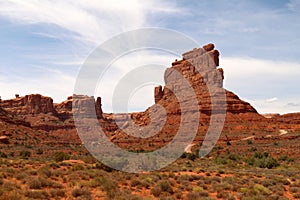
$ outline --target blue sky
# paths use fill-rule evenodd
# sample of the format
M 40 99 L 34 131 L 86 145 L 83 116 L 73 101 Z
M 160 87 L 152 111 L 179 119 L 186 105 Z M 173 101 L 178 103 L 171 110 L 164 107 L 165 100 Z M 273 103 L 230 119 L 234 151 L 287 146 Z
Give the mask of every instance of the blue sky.
M 126 1 L 62 0 L 0 0 L 0 95 L 3 99 L 12 98 L 17 92 L 21 95 L 37 93 L 53 97 L 55 102 L 60 102 L 73 93 L 74 83 L 81 65 L 90 53 L 100 44 L 114 35 L 127 31 L 145 27 L 156 27 L 172 29 L 183 33 L 196 40 L 199 46 L 211 42 L 215 43 L 217 49 L 221 51 L 220 65 L 225 71 L 225 87 L 239 95 L 243 99 L 249 101 L 261 113 L 283 113 L 300 111 L 300 95 L 298 86 L 300 85 L 300 22 L 300 0 L 285 1 L 235 0 L 224 1 L 220 0 L 206 1 L 189 0 L 181 1 L 170 1 L 160 0 L 144 1 L 130 0 Z M 138 110 L 153 104 L 153 87 L 147 87 L 137 93 L 132 103 Z M 167 67 L 173 61 L 173 57 L 165 55 L 153 59 Z M 104 110 L 109 111 L 109 90 L 99 92 L 104 102 Z M 150 60 L 143 53 L 138 60 Z M 130 59 L 124 63 L 130 64 Z

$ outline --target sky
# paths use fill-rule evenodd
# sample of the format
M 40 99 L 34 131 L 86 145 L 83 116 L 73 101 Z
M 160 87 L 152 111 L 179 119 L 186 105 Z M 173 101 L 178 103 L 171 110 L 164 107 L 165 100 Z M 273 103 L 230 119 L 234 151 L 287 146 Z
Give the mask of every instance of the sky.
M 220 66 L 225 70 L 225 88 L 235 93 L 242 99 L 251 103 L 259 113 L 279 113 L 300 112 L 300 94 L 299 90 L 300 80 L 300 22 L 300 0 L 254 0 L 250 1 L 246 0 L 201 0 L 152 0 L 146 1 L 128 0 L 124 1 L 110 0 L 0 0 L 0 96 L 4 99 L 13 98 L 15 94 L 23 95 L 37 93 L 52 97 L 55 102 L 60 102 L 73 94 L 75 81 L 81 66 L 95 48 L 112 37 L 123 32 L 148 27 L 154 27 L 170 29 L 180 32 L 194 39 L 201 46 L 208 43 L 213 43 L 220 52 Z M 154 63 L 169 67 L 175 59 L 174 55 L 163 54 L 150 52 L 141 52 L 140 54 L 119 60 L 115 63 L 116 69 L 123 70 L 130 69 L 130 66 Z M 154 84 L 138 88 L 129 101 L 129 110 L 142 110 L 153 104 L 153 86 L 164 83 L 152 83 Z M 119 77 L 112 76 L 108 74 L 103 84 L 105 89 L 95 91 L 95 96 L 100 95 L 103 100 L 103 108 L 105 112 L 111 112 L 111 100 L 113 88 Z

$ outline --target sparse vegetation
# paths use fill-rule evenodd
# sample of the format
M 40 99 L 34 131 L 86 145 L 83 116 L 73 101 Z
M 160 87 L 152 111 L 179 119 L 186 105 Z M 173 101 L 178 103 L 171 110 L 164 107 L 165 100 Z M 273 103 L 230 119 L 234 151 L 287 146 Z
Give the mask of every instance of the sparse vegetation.
M 1 149 L 2 155 L 0 159 L 0 200 L 13 199 L 116 199 L 122 200 L 127 199 L 131 200 L 148 199 L 229 199 L 270 199 L 299 198 L 300 190 L 300 177 L 298 168 L 299 160 L 287 153 L 277 155 L 260 146 L 257 142 L 250 144 L 246 140 L 241 148 L 245 148 L 248 152 L 240 153 L 236 142 L 232 142 L 229 147 L 224 140 L 224 144 L 220 144 L 206 157 L 200 159 L 193 153 L 185 153 L 176 162 L 165 168 L 155 172 L 139 174 L 131 174 L 120 172 L 92 159 L 81 147 L 69 145 L 64 146 L 61 151 L 54 150 L 49 152 L 46 148 L 35 149 L 34 144 L 28 151 L 28 145 L 20 146 L 15 151 Z M 119 159 L 113 162 L 123 164 L 125 159 Z M 10 152 L 14 152 L 17 156 L 11 156 Z M 71 150 L 78 154 L 70 154 Z

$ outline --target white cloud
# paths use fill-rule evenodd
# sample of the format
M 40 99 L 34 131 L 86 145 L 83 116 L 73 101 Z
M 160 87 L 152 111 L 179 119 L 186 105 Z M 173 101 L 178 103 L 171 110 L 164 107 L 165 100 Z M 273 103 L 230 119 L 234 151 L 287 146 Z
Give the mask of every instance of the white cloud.
M 287 6 L 289 10 L 294 11 L 299 11 L 300 7 L 300 1 L 298 0 L 290 0 L 288 4 L 287 2 Z
M 74 33 L 73 38 L 91 42 L 96 44 L 120 32 L 138 28 L 143 26 L 147 26 L 146 17 L 148 13 L 168 13 L 179 12 L 179 9 L 175 5 L 156 0 L 152 1 L 148 1 L 128 0 L 124 1 L 110 0 L 88 0 L 79 0 L 75 1 L 67 0 L 62 1 L 58 0 L 29 0 L 25 1 L 21 0 L 0 0 L 0 15 L 11 19 L 18 23 L 28 24 L 43 23 L 56 25 L 64 29 Z M 49 33 L 44 33 L 48 35 L 49 37 Z
M 162 16 L 165 14 L 172 14 L 182 11 L 174 3 L 170 3 L 160 0 L 145 1 L 133 0 L 120 1 L 116 0 L 76 0 L 78 1 L 66 0 L 62 1 L 58 0 L 0 0 L 0 17 L 8 18 L 13 23 L 19 25 L 30 25 L 39 24 L 48 28 L 31 32 L 35 36 L 39 36 L 47 38 L 60 40 L 61 43 L 65 43 L 69 48 L 71 45 L 74 55 L 65 55 L 50 49 L 45 53 L 41 53 L 37 50 L 32 49 L 21 56 L 28 62 L 21 66 L 9 66 L 9 70 L 5 67 L 1 67 L 6 74 L 2 77 L 0 77 L 0 89 L 2 98 L 12 98 L 15 93 L 26 94 L 39 93 L 53 97 L 57 103 L 73 92 L 75 79 L 75 73 L 83 62 L 87 55 L 96 45 L 121 32 L 151 26 L 151 22 L 145 18 L 149 15 L 158 14 Z M 61 28 L 63 32 L 55 31 L 51 31 L 52 26 Z M 125 65 L 123 62 L 122 68 L 118 68 L 121 73 Z M 33 46 L 29 45 L 25 48 L 33 48 Z M 78 45 L 77 41 L 84 42 Z M 76 71 L 70 74 L 70 70 Z M 37 67 L 38 64 L 44 67 Z M 160 60 L 165 59 L 161 57 Z
M 266 60 L 250 58 L 226 57 L 222 57 L 220 61 L 221 67 L 224 68 L 225 76 L 225 88 L 230 90 L 239 95 L 241 99 L 246 99 L 261 113 L 277 113 L 300 112 L 299 107 L 288 105 L 291 102 L 300 102 L 300 96 L 298 87 L 300 84 L 300 63 L 293 62 L 277 61 Z
M 73 87 L 75 82 L 75 78 L 61 71 L 52 69 L 46 69 L 45 75 L 39 76 L 35 76 L 34 78 L 26 76 L 22 76 L 21 74 L 15 74 L 9 77 L 0 77 L 0 87 L 1 95 L 2 99 L 9 99 L 14 98 L 14 94 L 19 94 L 22 96 L 29 94 L 33 94 L 38 93 L 53 98 L 55 102 L 60 102 L 64 100 L 69 96 L 72 95 Z M 45 69 L 42 70 L 45 71 Z
M 134 84 L 135 87 L 133 91 L 128 91 L 131 95 L 129 99 L 123 99 L 127 102 L 128 110 L 133 111 L 139 111 L 144 110 L 150 106 L 154 104 L 154 87 L 158 85 L 164 85 L 164 69 L 171 66 L 171 64 L 177 57 L 168 53 L 160 51 L 144 50 L 139 51 L 135 51 L 131 53 L 119 58 L 115 61 L 110 66 L 105 73 L 101 78 L 98 83 L 94 96 L 101 96 L 102 100 L 103 108 L 105 112 L 112 112 L 113 110 L 112 101 L 115 90 L 120 82 L 123 84 Z M 154 70 L 146 74 L 133 71 L 143 66 L 149 66 Z M 134 78 L 138 79 L 136 80 L 131 79 L 124 82 L 124 79 L 133 74 L 138 74 Z M 150 76 L 151 81 L 147 82 L 144 84 L 139 85 L 139 81 L 147 80 Z M 123 112 L 127 112 L 126 108 L 122 111 Z M 124 87 L 125 90 L 130 87 Z M 157 72 L 157 67 L 160 69 Z M 161 68 L 164 68 L 161 72 Z M 125 93 L 127 91 L 121 91 Z M 131 81 L 130 83 L 127 81 Z
M 239 31 L 246 33 L 256 33 L 260 31 L 258 28 L 250 27 L 248 28 L 243 28 Z
M 290 102 L 286 104 L 286 106 L 295 107 L 299 107 L 300 109 L 300 104 L 298 103 Z
M 279 99 L 276 97 L 272 97 L 274 98 L 266 99 L 267 104 L 268 103 L 272 103 L 277 101 Z

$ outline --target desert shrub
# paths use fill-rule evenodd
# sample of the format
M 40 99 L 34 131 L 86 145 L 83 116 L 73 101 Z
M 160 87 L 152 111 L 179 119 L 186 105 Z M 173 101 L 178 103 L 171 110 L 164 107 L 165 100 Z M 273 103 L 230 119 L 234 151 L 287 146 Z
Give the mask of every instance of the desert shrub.
M 34 178 L 28 182 L 29 188 L 32 189 L 41 189 L 43 186 L 44 181 L 43 184 L 40 178 Z
M 64 187 L 60 184 L 50 180 L 44 179 L 46 178 L 39 177 L 37 178 L 32 178 L 32 179 L 28 181 L 29 188 L 32 189 L 39 189 L 47 187 L 57 188 L 61 188 Z
M 172 194 L 173 193 L 173 189 L 169 181 L 167 180 L 163 180 L 158 182 L 158 186 L 163 190 L 161 191 L 167 192 Z
M 140 180 L 134 179 L 133 181 L 132 179 L 131 186 L 132 187 L 142 186 L 142 182 Z
M 270 169 L 279 166 L 279 164 L 276 159 L 271 156 L 266 152 L 263 153 L 255 152 L 250 158 L 245 161 L 250 165 L 262 168 L 266 168 Z
M 222 199 L 231 200 L 235 200 L 235 197 L 233 196 L 231 196 L 233 195 L 228 192 L 224 193 L 225 192 L 219 192 L 216 196 L 218 197 L 216 198 Z
M 26 197 L 34 199 L 49 199 L 49 195 L 46 191 L 40 190 L 28 190 L 30 191 L 26 191 L 25 194 Z
M 15 152 L 9 152 L 9 156 L 14 157 L 15 156 Z
M 202 192 L 204 189 L 202 187 L 196 186 L 198 187 L 194 187 L 192 190 L 195 192 Z
M 288 157 L 285 153 L 284 155 L 279 156 L 278 160 L 281 161 L 285 161 L 291 163 L 289 162 L 293 162 L 296 160 L 293 158 Z
M 28 177 L 28 174 L 27 174 L 23 172 L 16 174 L 15 178 L 18 180 L 23 180 Z
M 0 187 L 0 194 L 2 193 L 2 196 L 0 195 L 0 200 L 19 200 L 24 199 L 24 197 L 23 192 L 19 190 L 17 191 L 12 191 L 4 193 L 3 192 Z
M 142 200 L 142 198 L 132 194 L 130 190 L 121 190 L 123 191 L 119 191 L 116 195 L 114 199 L 115 200 Z
M 220 183 L 221 182 L 221 178 L 217 177 L 213 177 L 210 179 L 214 182 Z
M 198 156 L 192 153 L 188 153 L 184 152 L 181 156 L 181 158 L 186 158 L 192 161 L 194 161 L 197 157 Z
M 56 163 L 53 162 L 48 165 L 48 166 L 53 169 L 56 169 L 60 167 L 60 165 Z
M 219 164 L 224 165 L 231 163 L 239 162 L 240 161 L 240 157 L 236 154 L 232 153 L 225 153 L 227 154 L 217 156 L 215 160 L 215 163 Z
M 92 199 L 91 196 L 91 195 L 90 191 L 84 188 L 81 188 L 77 187 L 75 188 L 71 191 L 71 195 L 76 198 L 81 197 L 82 197 L 87 200 Z
M 36 154 L 41 155 L 43 154 L 43 150 L 39 148 L 38 150 L 37 148 Z
M 31 152 L 26 150 L 24 150 L 20 152 L 19 155 L 21 158 L 26 159 L 30 157 L 31 156 Z
M 57 162 L 61 162 L 61 161 L 70 159 L 70 155 L 66 153 L 62 152 L 55 152 L 53 156 L 54 160 Z
M 279 196 L 277 195 L 272 195 L 268 197 L 268 200 L 279 200 Z
M 71 170 L 74 171 L 80 171 L 85 169 L 83 165 L 81 164 L 76 164 L 72 166 Z
M 162 192 L 166 192 L 172 194 L 174 193 L 173 189 L 169 181 L 167 180 L 162 180 L 160 181 L 152 188 L 151 193 L 152 194 L 156 197 L 160 196 Z
M 207 197 L 210 195 L 205 191 L 201 191 L 203 192 L 189 192 L 187 195 L 187 199 L 190 200 L 199 200 L 205 198 L 203 197 Z
M 43 176 L 49 177 L 53 174 L 52 173 L 49 169 L 48 167 L 43 167 L 39 169 L 38 172 L 39 174 Z
M 7 157 L 6 153 L 5 153 L 1 151 L 0 152 L 0 158 L 7 158 Z
M 98 179 L 98 183 L 105 192 L 106 190 L 106 193 L 109 199 L 113 199 L 117 194 L 118 190 L 118 188 L 117 184 L 113 181 L 107 178 L 103 177 L 99 178 Z
M 293 193 L 297 193 L 299 190 L 299 188 L 297 187 L 290 187 L 290 192 Z
M 51 197 L 55 198 L 60 197 L 65 197 L 66 195 L 64 190 L 62 189 L 51 189 L 50 192 Z
M 193 180 L 192 176 L 191 176 L 187 174 L 184 174 L 178 177 L 179 182 L 180 181 L 189 180 L 187 181 L 192 181 Z
M 297 199 L 299 199 L 300 197 L 300 193 L 296 193 L 292 195 L 294 196 L 293 197 Z
M 21 187 L 15 183 L 8 181 L 6 181 L 1 185 L 1 189 L 4 191 L 15 191 Z
M 112 168 L 108 166 L 103 164 L 104 163 L 98 162 L 97 162 L 95 167 L 98 169 L 99 169 L 103 170 L 107 172 L 111 172 L 115 169 L 112 169 Z
M 89 186 L 95 188 L 100 186 L 101 184 L 101 183 L 99 179 L 100 178 L 95 178 L 89 181 Z
M 262 185 L 266 187 L 267 187 L 271 186 L 276 185 L 276 181 L 271 179 L 266 179 L 262 181 Z
M 159 197 L 162 192 L 161 188 L 159 187 L 155 187 L 151 189 L 151 194 L 156 197 Z
M 270 194 L 272 192 L 270 190 L 262 185 L 258 184 L 257 184 L 253 186 L 254 191 L 257 191 L 255 192 L 260 193 L 266 195 Z

